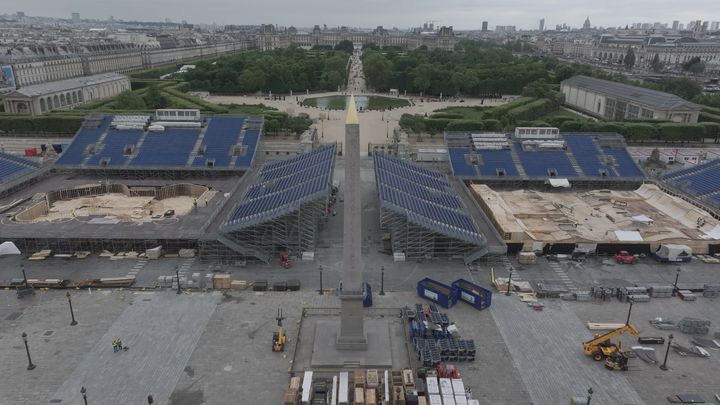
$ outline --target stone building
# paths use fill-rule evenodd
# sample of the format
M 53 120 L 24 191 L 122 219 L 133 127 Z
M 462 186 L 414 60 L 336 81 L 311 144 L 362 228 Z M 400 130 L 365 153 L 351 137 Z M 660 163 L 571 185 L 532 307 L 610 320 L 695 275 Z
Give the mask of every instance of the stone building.
M 107 73 L 75 78 L 21 87 L 3 97 L 5 112 L 38 115 L 55 110 L 70 109 L 89 102 L 115 96 L 126 90 L 130 90 L 130 81 L 128 77 L 117 73 Z
M 565 96 L 565 103 L 572 108 L 600 118 L 619 121 L 624 120 L 664 120 L 682 123 L 697 123 L 701 107 L 693 103 L 671 94 L 630 85 L 578 75 L 561 82 L 561 90 Z

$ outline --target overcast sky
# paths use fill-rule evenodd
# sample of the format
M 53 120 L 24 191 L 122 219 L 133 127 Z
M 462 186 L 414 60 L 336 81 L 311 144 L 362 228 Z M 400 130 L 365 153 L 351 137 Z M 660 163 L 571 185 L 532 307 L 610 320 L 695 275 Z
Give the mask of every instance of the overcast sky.
M 373 27 L 377 26 L 406 28 L 420 25 L 426 21 L 435 20 L 437 25 L 451 25 L 458 29 L 477 29 L 485 19 L 492 30 L 497 25 L 514 25 L 520 28 L 536 28 L 540 18 L 545 18 L 545 27 L 551 27 L 564 23 L 579 28 L 587 15 L 594 26 L 622 26 L 636 22 L 671 22 L 676 19 L 685 24 L 691 20 L 720 20 L 720 0 L 691 0 L 679 1 L 657 0 L 514 0 L 492 1 L 468 0 L 232 0 L 24 0 L 19 2 L 4 1 L 0 13 L 23 11 L 28 15 L 70 18 L 71 12 L 79 12 L 82 18 L 106 19 L 111 15 L 118 19 L 150 21 L 163 21 L 166 17 L 177 22 L 185 20 L 191 23 L 245 24 L 273 23 L 286 26 L 311 27 L 315 24 L 333 26 Z

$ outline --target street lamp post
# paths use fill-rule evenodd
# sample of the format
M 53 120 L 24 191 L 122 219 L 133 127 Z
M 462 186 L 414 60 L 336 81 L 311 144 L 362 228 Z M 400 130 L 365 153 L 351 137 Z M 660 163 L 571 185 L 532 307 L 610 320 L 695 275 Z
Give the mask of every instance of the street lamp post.
M 320 266 L 319 269 L 319 284 L 320 282 L 319 289 L 319 295 L 323 295 L 324 294 L 323 289 L 323 281 L 322 274 L 323 276 L 322 270 L 322 266 Z
M 626 325 L 629 325 L 630 318 L 633 304 L 634 304 L 634 300 L 632 299 L 630 299 L 629 302 L 630 304 L 626 321 Z
M 68 301 L 72 320 L 70 325 L 73 326 L 77 325 L 77 322 L 74 317 L 74 313 L 71 299 L 71 295 L 69 291 L 68 293 L 67 291 L 66 296 L 68 300 Z
M 380 296 L 385 295 L 384 288 L 384 267 L 385 266 L 381 267 L 381 287 Z
M 179 274 L 179 270 L 176 266 L 175 270 L 176 272 L 177 286 L 177 290 L 176 294 L 181 294 L 180 279 Z
M 594 392 L 591 386 L 588 390 L 587 405 L 591 405 L 590 404 L 592 398 L 592 395 Z
M 28 362 L 27 370 L 32 370 L 36 368 L 36 365 L 33 364 L 31 358 L 27 339 L 27 335 L 24 331 L 21 335 L 25 345 Z
M 28 285 L 27 279 L 25 271 L 24 264 L 21 264 L 21 270 L 23 275 L 24 285 L 26 288 Z
M 678 289 L 677 284 L 679 277 L 680 271 L 681 273 L 681 269 L 679 266 L 676 271 L 676 274 L 672 296 L 676 296 Z
M 510 296 L 511 283 L 512 275 L 512 268 L 509 273 L 507 288 L 507 290 L 505 294 L 506 296 Z
M 87 391 L 85 387 L 83 386 L 82 386 L 80 391 L 83 397 L 84 403 L 84 405 L 87 405 Z
M 674 337 L 671 333 L 668 337 L 668 343 L 665 354 L 663 363 L 660 367 L 661 370 L 666 371 L 668 370 L 667 363 L 668 356 L 671 343 Z

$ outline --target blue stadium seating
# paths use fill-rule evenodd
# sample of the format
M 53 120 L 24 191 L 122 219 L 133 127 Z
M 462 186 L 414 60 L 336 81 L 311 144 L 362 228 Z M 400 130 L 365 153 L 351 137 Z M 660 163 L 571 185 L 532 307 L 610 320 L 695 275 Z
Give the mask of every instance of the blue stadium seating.
M 197 140 L 199 133 L 199 129 L 181 129 L 169 128 L 162 132 L 148 132 L 138 154 L 130 161 L 130 166 L 145 166 L 149 167 L 168 166 L 185 166 Z
M 256 129 L 246 129 L 245 133 L 241 144 L 247 146 L 247 150 L 245 156 L 238 156 L 235 163 L 235 167 L 250 167 L 251 164 L 254 157 L 257 146 L 260 136 L 260 131 Z
M 229 165 L 231 160 L 231 149 L 236 144 L 244 122 L 243 118 L 214 117 L 210 119 L 201 145 L 205 147 L 204 155 L 196 157 L 193 162 L 193 166 L 206 166 L 206 160 L 214 159 L 214 167 L 225 167 Z
M 470 149 L 464 148 L 448 148 L 449 156 L 452 169 L 454 175 L 460 177 L 466 177 L 464 176 L 474 177 L 478 175 L 474 167 L 466 162 L 465 157 L 466 154 L 470 153 Z
M 679 186 L 695 196 L 702 196 L 708 194 L 714 194 L 720 190 L 720 160 L 713 160 L 703 164 L 673 172 L 667 174 L 663 177 L 666 182 Z M 716 194 L 709 198 L 715 201 Z
M 476 225 L 471 218 L 464 210 L 463 204 L 443 175 L 404 161 L 381 154 L 374 154 L 374 158 L 377 188 L 381 202 L 389 205 L 408 217 L 410 221 L 422 226 L 427 226 L 446 234 L 453 236 L 457 236 L 477 242 L 484 242 L 484 237 L 480 234 Z
M 634 161 L 625 148 L 613 148 L 605 146 L 602 149 L 605 155 L 614 157 L 617 164 L 614 168 L 621 177 L 645 177 L 644 174 Z
M 4 182 L 10 179 L 20 175 L 25 172 L 29 172 L 39 167 L 39 165 L 32 161 L 6 153 L 0 153 L 0 182 Z
M 593 140 L 593 136 L 587 135 L 572 135 L 566 134 L 564 137 L 568 147 L 572 153 L 585 175 L 589 177 L 601 177 L 601 170 L 605 170 L 608 176 L 616 175 L 612 168 L 602 163 L 599 158 L 600 151 Z
M 489 150 L 487 151 L 478 151 L 481 158 L 481 165 L 479 165 L 480 174 L 483 176 L 497 176 L 497 169 L 505 169 L 505 176 L 518 176 L 519 174 L 517 169 L 512 159 L 512 155 L 510 150 Z
M 309 153 L 289 159 L 268 164 L 258 173 L 257 182 L 248 188 L 241 202 L 236 206 L 224 226 L 231 226 L 245 224 L 254 224 L 257 220 L 275 215 L 282 215 L 298 208 L 306 202 L 315 198 L 321 193 L 328 193 L 332 182 L 332 176 L 334 165 L 335 145 L 320 147 Z
M 524 151 L 521 144 L 513 144 L 516 150 L 525 171 L 528 177 L 549 177 L 549 169 L 555 169 L 558 177 L 577 177 L 578 175 L 569 160 L 565 151 Z
M 110 130 L 103 141 L 103 146 L 99 153 L 97 153 L 88 159 L 85 166 L 98 166 L 101 160 L 107 158 L 109 159 L 108 166 L 120 166 L 124 165 L 128 158 L 124 153 L 124 147 L 127 145 L 133 145 L 137 143 L 142 136 L 143 132 L 139 130 Z
M 85 159 L 84 153 L 87 146 L 97 142 L 100 137 L 105 131 L 112 120 L 112 116 L 104 116 L 98 128 L 81 128 L 74 138 L 70 145 L 66 148 L 60 157 L 56 162 L 57 165 L 81 165 Z

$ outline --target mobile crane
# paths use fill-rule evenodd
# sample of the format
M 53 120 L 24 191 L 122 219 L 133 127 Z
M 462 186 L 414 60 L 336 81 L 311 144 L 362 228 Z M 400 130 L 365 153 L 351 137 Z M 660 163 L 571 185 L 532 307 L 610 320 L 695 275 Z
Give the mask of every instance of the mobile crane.
M 639 332 L 633 325 L 627 323 L 619 328 L 604 334 L 597 336 L 590 340 L 583 343 L 583 350 L 585 354 L 592 357 L 596 361 L 600 361 L 609 356 L 613 355 L 619 351 L 618 346 L 609 340 L 624 333 L 629 333 L 634 336 L 638 336 Z
M 282 320 L 285 319 L 282 315 L 282 309 L 278 309 L 278 314 L 276 318 L 277 322 L 277 331 L 273 332 L 272 341 L 272 348 L 273 352 L 279 352 L 284 351 L 284 347 L 286 342 L 286 336 L 282 324 Z

